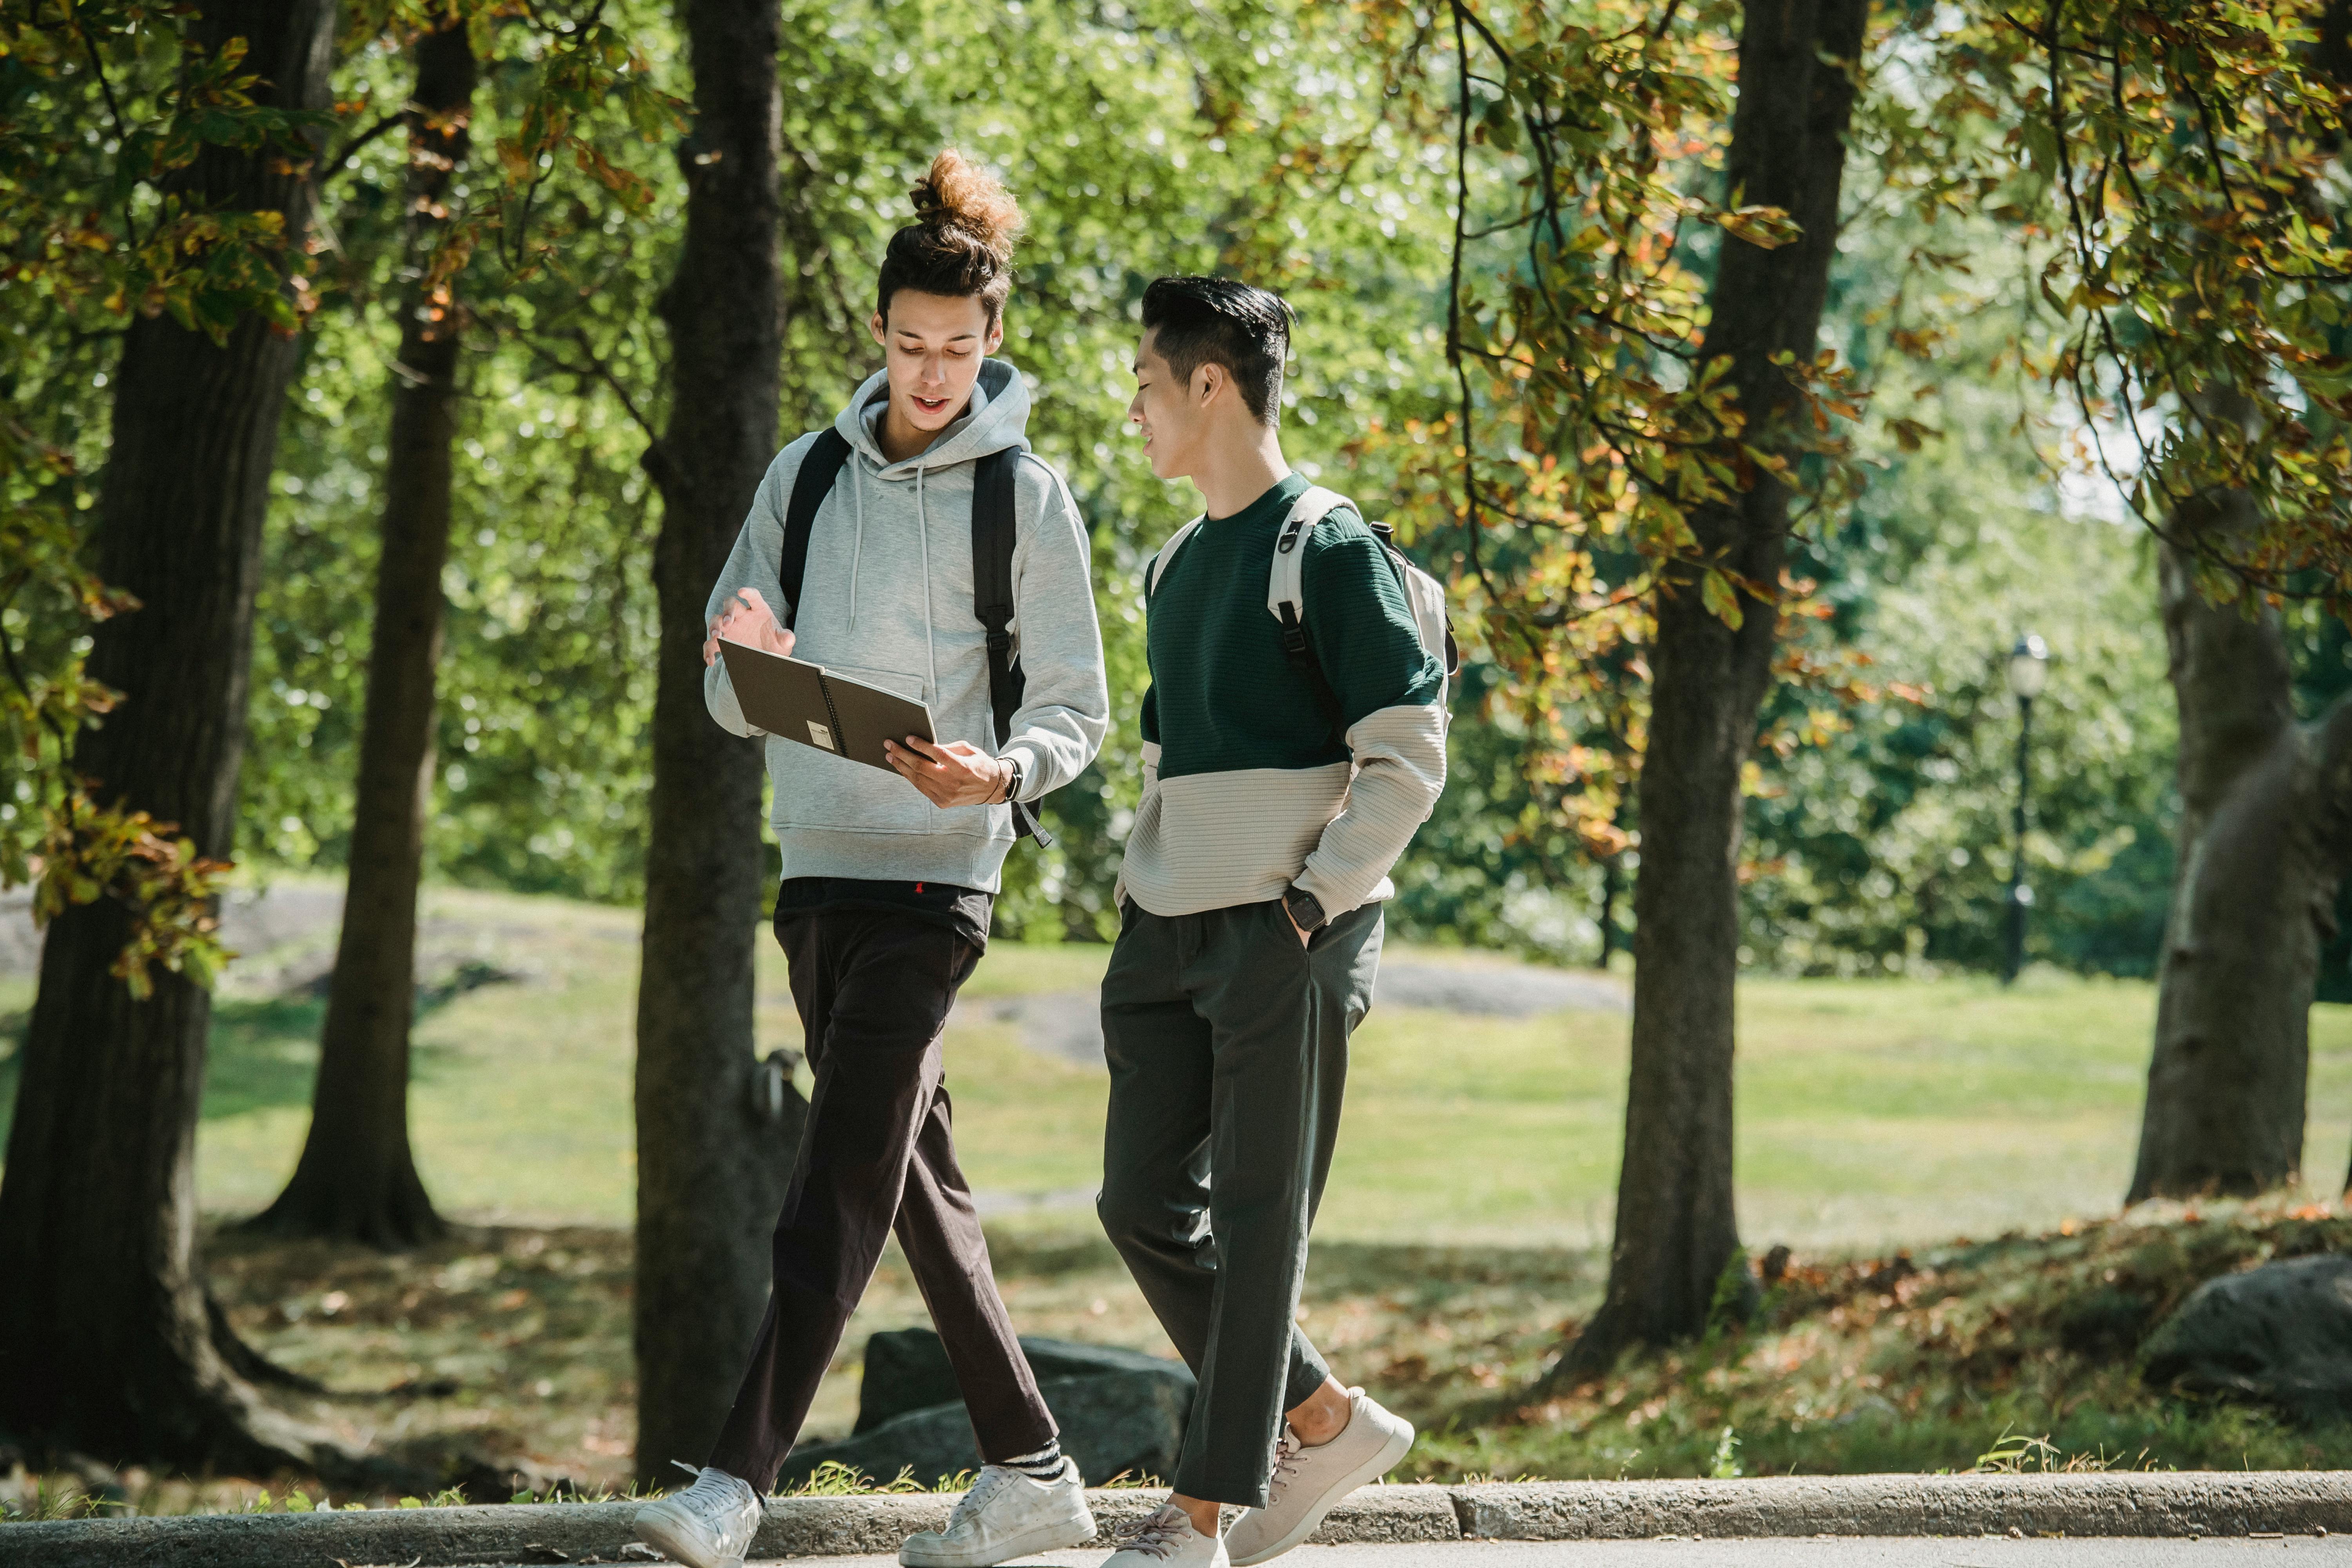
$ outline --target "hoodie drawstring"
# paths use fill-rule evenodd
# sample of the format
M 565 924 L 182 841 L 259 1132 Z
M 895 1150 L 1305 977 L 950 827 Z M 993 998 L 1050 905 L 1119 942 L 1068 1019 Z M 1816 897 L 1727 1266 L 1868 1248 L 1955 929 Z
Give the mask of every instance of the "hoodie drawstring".
M 858 566 L 862 556 L 863 518 L 861 477 L 863 466 L 863 456 L 853 449 L 850 455 L 853 498 L 856 523 L 854 538 L 852 574 L 850 588 L 849 624 L 853 631 L 856 626 Z
M 927 689 L 927 700 L 937 701 L 939 690 L 933 628 L 935 620 L 931 600 L 931 575 L 928 557 L 928 521 L 925 501 L 925 468 L 919 463 L 916 469 L 916 493 L 925 599 L 925 624 L 929 683 Z

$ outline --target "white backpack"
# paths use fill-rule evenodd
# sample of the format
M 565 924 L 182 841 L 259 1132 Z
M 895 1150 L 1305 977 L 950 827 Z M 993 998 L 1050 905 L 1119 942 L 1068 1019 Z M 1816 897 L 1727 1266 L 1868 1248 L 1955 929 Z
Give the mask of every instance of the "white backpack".
M 1310 487 L 1298 497 L 1278 533 L 1270 568 L 1266 607 L 1281 625 L 1286 656 L 1308 679 L 1337 734 L 1341 728 L 1338 700 L 1314 656 L 1303 625 L 1303 542 L 1311 529 L 1348 499 L 1327 488 Z M 1445 679 L 1436 700 L 1443 722 L 1451 719 L 1447 704 L 1451 678 L 1459 672 L 1459 649 L 1448 621 L 1444 585 L 1405 556 L 1393 543 L 1392 530 L 1385 523 L 1369 523 L 1397 574 L 1424 651 L 1438 659 Z M 1195 517 L 1170 537 L 1147 567 L 1147 594 L 1154 590 L 1171 556 L 1206 519 Z

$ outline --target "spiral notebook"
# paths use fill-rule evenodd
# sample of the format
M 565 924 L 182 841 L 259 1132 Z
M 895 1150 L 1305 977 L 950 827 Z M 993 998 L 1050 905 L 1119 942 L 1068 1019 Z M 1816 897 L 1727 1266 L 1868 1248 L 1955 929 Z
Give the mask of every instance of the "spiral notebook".
M 742 711 L 749 722 L 771 734 L 895 773 L 883 749 L 886 739 L 903 743 L 910 734 L 928 742 L 936 740 L 927 704 L 829 670 L 814 663 L 775 655 L 723 638 L 719 647 Z

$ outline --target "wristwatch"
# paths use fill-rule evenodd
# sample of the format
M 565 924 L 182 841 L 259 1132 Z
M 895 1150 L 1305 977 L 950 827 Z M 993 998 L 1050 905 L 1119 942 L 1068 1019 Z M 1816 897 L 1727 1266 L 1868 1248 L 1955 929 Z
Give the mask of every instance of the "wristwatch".
M 1300 931 L 1310 933 L 1327 923 L 1328 916 L 1318 899 L 1312 893 L 1293 884 L 1285 890 L 1282 900 L 1290 919 Z

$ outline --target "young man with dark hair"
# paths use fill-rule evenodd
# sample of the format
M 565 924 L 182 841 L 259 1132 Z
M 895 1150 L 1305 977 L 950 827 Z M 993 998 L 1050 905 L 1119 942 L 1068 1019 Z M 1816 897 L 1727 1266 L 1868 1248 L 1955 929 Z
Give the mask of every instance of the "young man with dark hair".
M 1412 1444 L 1412 1426 L 1337 1380 L 1295 1322 L 1310 1226 L 1334 1147 L 1350 1033 L 1370 1007 L 1391 866 L 1432 807 L 1444 780 L 1444 677 L 1399 562 L 1352 505 L 1289 469 L 1277 432 L 1290 312 L 1277 296 L 1226 279 L 1171 277 L 1146 290 L 1132 419 L 1156 475 L 1192 480 L 1207 513 L 1165 544 L 1147 572 L 1147 642 L 1151 679 L 1141 710 L 1145 782 L 1117 892 L 1122 923 L 1101 998 L 1111 1085 L 1100 1217 L 1141 1289 L 1200 1381 L 1169 1502 L 1124 1542 L 1107 1568 L 1219 1568 L 1261 1563 L 1298 1544 L 1342 1496 L 1392 1468 Z M 1221 1540 L 1219 1504 L 1249 1510 Z

